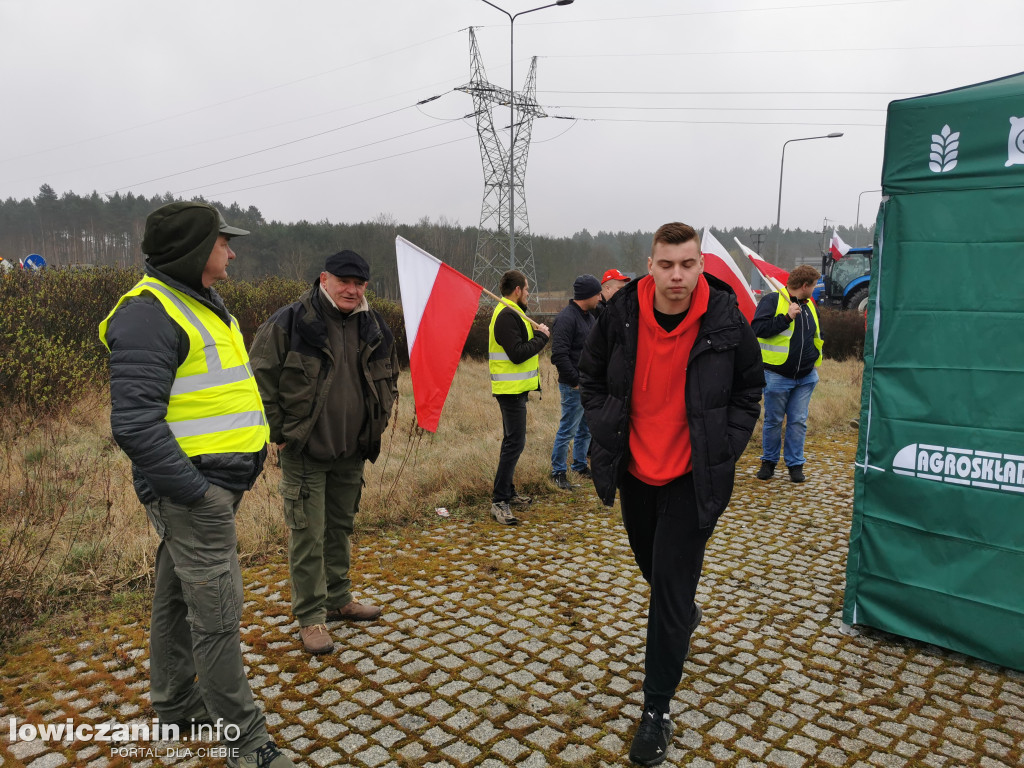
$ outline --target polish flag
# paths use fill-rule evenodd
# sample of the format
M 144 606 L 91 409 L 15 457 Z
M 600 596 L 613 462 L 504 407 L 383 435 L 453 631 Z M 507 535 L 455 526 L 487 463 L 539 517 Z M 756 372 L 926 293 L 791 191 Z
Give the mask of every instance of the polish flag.
M 777 291 L 784 289 L 786 283 L 788 279 L 789 272 L 767 262 L 751 249 L 741 243 L 738 238 L 733 238 L 747 257 L 764 277 L 769 284 Z
M 410 362 L 410 369 L 417 422 L 422 429 L 436 433 L 441 413 L 462 354 L 463 348 L 478 308 L 482 287 L 399 235 L 396 239 L 397 266 Z
M 701 250 L 704 257 L 704 271 L 727 283 L 735 292 L 740 310 L 749 323 L 752 319 L 757 306 L 752 292 L 746 279 L 727 250 L 714 236 L 709 229 L 705 227 L 701 240 Z
M 837 229 L 834 228 L 834 231 L 830 243 L 830 253 L 835 260 L 839 260 L 848 253 L 851 247 L 842 240 L 838 234 Z

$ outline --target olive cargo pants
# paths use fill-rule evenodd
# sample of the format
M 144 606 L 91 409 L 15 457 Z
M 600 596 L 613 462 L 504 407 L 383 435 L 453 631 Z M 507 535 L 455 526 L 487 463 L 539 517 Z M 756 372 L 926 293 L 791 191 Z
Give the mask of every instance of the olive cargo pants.
M 255 703 L 245 672 L 240 642 L 240 624 L 243 602 L 243 584 L 236 548 L 235 516 L 243 493 L 211 485 L 205 495 L 190 505 L 180 505 L 165 497 L 145 505 L 148 516 L 161 540 L 156 555 L 155 582 L 150 637 L 150 692 L 153 708 L 162 721 L 186 719 L 207 713 L 214 721 L 222 717 L 225 725 L 237 725 L 239 737 L 226 745 L 244 756 L 269 740 L 264 715 Z
M 293 453 L 285 450 L 280 453 L 282 476 L 280 490 L 283 500 L 285 520 L 289 528 L 289 566 L 293 612 L 301 627 L 325 623 L 327 610 L 340 609 L 352 601 L 349 573 L 351 554 L 350 537 L 361 496 L 365 461 L 357 456 L 339 458 L 333 461 L 314 460 L 302 453 Z

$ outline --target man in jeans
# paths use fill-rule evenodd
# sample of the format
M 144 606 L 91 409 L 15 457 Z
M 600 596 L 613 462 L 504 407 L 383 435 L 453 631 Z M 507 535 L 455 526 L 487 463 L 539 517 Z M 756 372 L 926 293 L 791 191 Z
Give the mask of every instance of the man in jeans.
M 531 499 L 518 493 L 513 482 L 515 469 L 526 443 L 526 407 L 529 391 L 540 390 L 539 363 L 538 354 L 548 341 L 550 334 L 547 325 L 535 323 L 525 315 L 529 293 L 528 280 L 522 272 L 510 270 L 502 275 L 499 286 L 503 299 L 495 308 L 489 326 L 489 370 L 492 393 L 499 404 L 503 428 L 500 456 L 493 487 L 491 514 L 500 524 L 515 525 L 520 522 L 511 509 L 512 505 L 523 507 L 530 503 Z
M 563 490 L 572 490 L 573 486 L 567 477 L 567 461 L 569 442 L 573 443 L 573 457 L 572 470 L 581 477 L 590 477 L 587 459 L 591 439 L 589 429 L 584 419 L 579 388 L 579 360 L 584 344 L 595 321 L 592 312 L 602 297 L 601 285 L 595 276 L 587 274 L 578 277 L 573 284 L 573 298 L 556 318 L 553 327 L 551 361 L 557 368 L 561 401 L 561 419 L 554 441 L 551 460 L 551 479 L 557 487 Z
M 804 446 L 809 403 L 818 378 L 817 367 L 821 364 L 823 343 L 819 321 L 811 295 L 820 273 L 810 265 L 800 265 L 790 272 L 785 290 L 766 295 L 759 303 L 751 324 L 760 344 L 765 368 L 764 410 L 761 465 L 756 477 L 761 480 L 772 479 L 779 458 L 783 418 L 786 422 L 784 457 L 791 481 L 795 483 L 804 482 Z

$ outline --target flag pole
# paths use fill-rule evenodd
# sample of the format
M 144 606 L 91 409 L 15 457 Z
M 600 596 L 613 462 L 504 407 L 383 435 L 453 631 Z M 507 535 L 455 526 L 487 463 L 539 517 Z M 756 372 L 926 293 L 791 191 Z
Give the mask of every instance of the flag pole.
M 518 307 L 504 298 L 496 295 L 485 288 L 481 287 L 482 291 L 492 298 L 498 303 L 520 311 L 528 322 L 530 322 L 535 330 L 539 329 L 540 324 L 538 323 L 527 315 Z

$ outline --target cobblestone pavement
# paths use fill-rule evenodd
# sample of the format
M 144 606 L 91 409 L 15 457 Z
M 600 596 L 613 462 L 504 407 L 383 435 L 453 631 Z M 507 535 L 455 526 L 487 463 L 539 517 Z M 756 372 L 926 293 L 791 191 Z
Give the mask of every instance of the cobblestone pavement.
M 330 625 L 338 647 L 332 655 L 311 659 L 298 649 L 289 609 L 286 563 L 248 569 L 243 637 L 253 689 L 265 706 L 272 734 L 298 764 L 311 767 L 623 765 L 642 699 L 640 692 L 647 591 L 634 566 L 617 510 L 606 513 L 591 494 L 549 496 L 529 512 L 519 528 L 500 528 L 476 509 L 429 521 L 432 527 L 359 540 L 356 581 L 360 597 L 387 605 L 383 620 L 366 626 Z M 756 460 L 747 452 L 733 503 L 711 541 L 698 598 L 704 612 L 673 708 L 675 738 L 667 765 L 709 766 L 1018 766 L 1024 763 L 1024 674 L 876 631 L 852 637 L 839 632 L 852 492 L 851 441 L 820 438 L 809 445 L 808 482 L 800 488 L 779 477 L 767 485 L 753 479 Z M 0 762 L 4 767 L 222 765 L 224 761 L 199 754 L 203 742 L 134 743 L 128 746 L 156 750 L 157 756 L 118 756 L 108 744 L 10 741 L 9 723 L 149 721 L 146 620 L 116 627 L 110 617 L 93 617 L 85 632 L 11 652 L 0 671 Z

